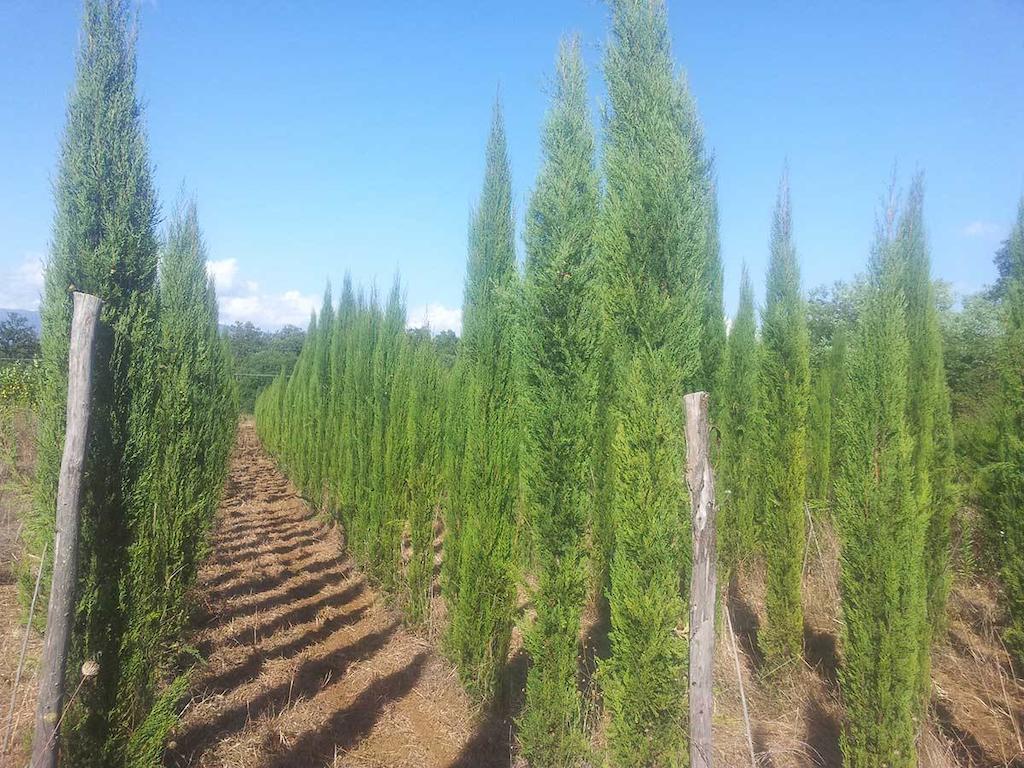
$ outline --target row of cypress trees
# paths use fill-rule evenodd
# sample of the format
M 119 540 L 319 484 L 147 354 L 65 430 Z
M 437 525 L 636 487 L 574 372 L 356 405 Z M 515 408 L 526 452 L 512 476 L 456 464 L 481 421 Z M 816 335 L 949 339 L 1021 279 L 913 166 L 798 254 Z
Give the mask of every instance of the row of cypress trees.
M 163 733 L 147 719 L 159 690 L 173 670 L 171 653 L 188 618 L 187 591 L 192 584 L 224 478 L 237 406 L 229 353 L 218 333 L 216 297 L 205 270 L 206 258 L 194 204 L 186 202 L 175 213 L 162 243 L 157 233 L 159 211 L 135 85 L 136 64 L 129 6 L 119 0 L 87 0 L 55 191 L 56 218 L 41 310 L 43 365 L 36 502 L 24 529 L 29 550 L 52 549 L 56 487 L 64 433 L 72 289 L 94 293 L 104 300 L 96 352 L 92 423 L 83 483 L 78 594 L 69 667 L 69 691 L 77 688 L 79 667 L 86 658 L 98 662 L 100 674 L 81 689 L 62 726 L 64 760 L 70 764 L 104 766 L 144 764 L 161 749 Z
M 443 425 L 449 371 L 428 333 L 405 331 L 405 307 L 397 280 L 383 306 L 376 292 L 356 292 L 347 276 L 336 308 L 328 286 L 320 312 L 311 319 L 305 343 L 291 375 L 279 374 L 256 399 L 256 424 L 261 440 L 276 456 L 303 495 L 335 513 L 345 529 L 347 545 L 373 581 L 403 609 L 414 624 L 427 620 L 433 588 L 435 522 L 439 513 L 442 470 Z
M 444 537 L 441 579 L 449 619 L 445 644 L 467 687 L 484 700 L 497 695 L 515 616 L 517 586 L 530 571 L 536 618 L 524 631 L 531 661 L 519 742 L 536 765 L 566 765 L 582 759 L 585 744 L 577 673 L 581 611 L 593 589 L 611 614 L 611 654 L 599 674 L 611 721 L 609 750 L 618 764 L 657 763 L 683 754 L 684 597 L 679 588 L 688 583 L 688 544 L 681 399 L 685 389 L 714 383 L 725 343 L 713 176 L 692 98 L 673 69 L 664 4 L 647 0 L 616 0 L 605 68 L 611 102 L 605 119 L 604 194 L 600 188 L 579 43 L 566 40 L 559 53 L 551 107 L 543 133 L 544 163 L 527 211 L 525 274 L 516 264 L 510 169 L 501 108 L 496 105 L 488 143 L 483 190 L 471 223 L 460 352 L 452 369 L 438 373 L 442 394 L 417 373 L 407 387 L 399 371 L 426 351 L 414 356 L 395 299 L 382 312 L 372 300 L 344 325 L 346 300 L 335 313 L 328 302 L 315 319 L 293 375 L 279 377 L 257 400 L 257 422 L 262 438 L 301 488 L 341 516 L 352 548 L 368 571 L 390 594 L 411 596 L 413 570 L 425 567 L 434 507 L 411 507 L 402 501 L 419 478 L 443 478 L 427 492 L 442 511 Z M 347 352 L 342 371 L 334 354 L 324 365 L 315 362 L 339 327 Z M 438 455 L 407 447 L 430 436 L 444 449 Z M 409 563 L 399 556 L 406 530 L 413 544 Z M 404 468 L 389 482 L 389 457 L 399 457 Z M 405 421 L 394 410 L 398 400 L 408 400 Z M 310 384 L 324 370 L 330 370 L 327 386 Z M 412 412 L 418 408 L 431 418 L 423 427 Z M 408 598 L 410 617 L 422 615 Z
M 483 190 L 471 223 L 461 347 L 453 368 L 405 382 L 402 371 L 434 353 L 423 339 L 412 344 L 393 310 L 360 304 L 361 363 L 339 369 L 337 356 L 315 364 L 345 310 L 325 303 L 294 375 L 280 378 L 261 397 L 257 415 L 262 435 L 299 483 L 337 510 L 365 567 L 421 621 L 426 605 L 414 608 L 413 572 L 428 567 L 435 514 L 444 522 L 442 582 L 448 613 L 446 645 L 468 687 L 485 700 L 497 694 L 514 619 L 517 582 L 526 583 L 537 615 L 524 628 L 531 661 L 518 739 L 532 765 L 577 764 L 587 753 L 577 675 L 581 610 L 590 592 L 610 616 L 611 652 L 598 673 L 608 720 L 608 756 L 615 765 L 669 764 L 684 756 L 684 623 L 689 550 L 681 397 L 687 389 L 712 389 L 719 432 L 722 562 L 728 573 L 753 556 L 766 559 L 768 618 L 762 641 L 770 675 L 799 660 L 803 650 L 802 567 L 808 514 L 832 515 L 842 542 L 844 750 L 850 765 L 913 764 L 915 739 L 927 699 L 931 640 L 942 627 L 949 576 L 951 433 L 938 316 L 923 225 L 923 182 L 916 177 L 901 211 L 893 202 L 880 229 L 867 277 L 812 366 L 808 308 L 800 284 L 788 184 L 780 187 L 771 233 L 766 299 L 759 325 L 752 287 L 745 272 L 738 312 L 725 337 L 713 170 L 690 94 L 674 71 L 663 2 L 613 0 L 611 38 L 604 65 L 608 89 L 600 170 L 586 105 L 586 78 L 577 41 L 563 43 L 543 140 L 543 164 L 526 213 L 524 275 L 516 268 L 510 172 L 501 109 L 496 105 L 488 145 Z M 1013 510 L 1019 485 L 1006 468 L 991 472 L 1003 508 Z M 416 477 L 433 478 L 423 506 L 407 504 Z M 409 449 L 432 434 L 438 452 Z M 1021 442 L 1003 441 L 1011 469 Z M 1016 552 L 1016 527 L 1007 523 L 1007 552 Z M 1008 374 L 1008 403 L 1020 380 Z M 309 387 L 327 369 L 328 383 Z M 1020 414 L 1007 405 L 1007 425 Z
M 1024 513 L 1024 373 L 1024 199 L 1019 206 L 1017 219 L 1005 250 L 1005 255 L 1009 268 L 1002 310 L 1003 337 L 999 349 L 1000 388 L 996 411 L 997 431 L 989 465 L 984 469 L 982 481 L 988 543 L 1004 592 L 1009 622 L 1004 636 L 1007 648 L 1024 664 Z
M 769 675 L 801 656 L 803 641 L 801 578 L 805 543 L 804 524 L 814 500 L 833 518 L 840 533 L 843 624 L 841 686 L 848 717 L 842 745 L 849 765 L 916 765 L 915 742 L 930 688 L 930 650 L 933 637 L 942 629 L 949 583 L 950 517 L 953 509 L 951 425 L 936 303 L 923 224 L 923 180 L 918 175 L 901 210 L 893 198 L 877 236 L 866 282 L 858 288 L 852 320 L 840 320 L 811 377 L 809 365 L 807 307 L 800 291 L 798 269 L 791 239 L 791 215 L 786 186 L 781 190 L 772 231 L 766 303 L 758 336 L 749 279 L 744 274 L 738 311 L 728 339 L 722 385 L 720 466 L 722 561 L 728 572 L 755 554 L 765 560 L 767 621 L 762 644 Z

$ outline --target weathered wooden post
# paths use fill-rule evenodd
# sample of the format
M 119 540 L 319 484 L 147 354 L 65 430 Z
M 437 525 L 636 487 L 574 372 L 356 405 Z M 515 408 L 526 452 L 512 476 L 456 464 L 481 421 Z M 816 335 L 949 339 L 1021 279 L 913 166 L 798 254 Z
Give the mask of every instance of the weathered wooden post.
M 689 697 L 690 727 L 690 768 L 709 768 L 712 764 L 712 710 L 713 706 L 712 675 L 714 646 L 716 595 L 716 537 L 714 480 L 710 459 L 708 396 L 707 392 L 697 392 L 684 396 L 686 423 L 685 430 L 687 450 L 687 482 L 691 499 L 693 562 L 690 589 Z
M 39 689 L 31 763 L 32 768 L 56 768 L 59 733 L 58 728 L 62 712 L 66 666 L 75 600 L 75 588 L 77 573 L 80 498 L 90 419 L 93 364 L 96 330 L 102 301 L 94 296 L 76 291 L 73 296 L 73 314 L 70 337 L 65 441 L 58 481 L 53 569 L 44 647 L 40 670 Z

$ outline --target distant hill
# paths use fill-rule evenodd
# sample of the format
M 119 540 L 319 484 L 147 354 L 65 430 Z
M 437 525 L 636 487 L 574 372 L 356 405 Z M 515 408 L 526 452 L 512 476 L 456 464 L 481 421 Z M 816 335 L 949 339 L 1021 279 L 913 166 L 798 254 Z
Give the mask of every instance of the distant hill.
M 12 309 L 8 309 L 0 308 L 0 322 L 5 321 L 9 316 L 16 315 L 22 315 L 28 320 L 29 326 L 39 334 L 41 327 L 41 322 L 39 312 L 34 310 Z

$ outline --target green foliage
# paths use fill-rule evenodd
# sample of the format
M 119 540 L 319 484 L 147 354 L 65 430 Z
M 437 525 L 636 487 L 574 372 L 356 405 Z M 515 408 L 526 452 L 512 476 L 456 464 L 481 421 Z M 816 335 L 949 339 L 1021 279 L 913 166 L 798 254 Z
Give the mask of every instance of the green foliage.
M 1008 621 L 1004 634 L 1005 643 L 1018 660 L 1024 661 L 1024 515 L 1020 514 L 1024 506 L 1024 201 L 1022 201 L 1008 247 L 1009 267 L 1003 302 L 1003 335 L 999 349 L 999 363 L 1001 390 L 997 408 L 998 429 L 993 460 L 984 473 L 984 515 L 987 534 L 1004 592 Z
M 640 353 L 633 358 L 623 382 L 620 418 L 615 439 L 616 475 L 615 548 L 611 566 L 611 657 L 599 667 L 605 704 L 611 715 L 608 734 L 610 755 L 615 766 L 670 765 L 686 750 L 683 726 L 686 643 L 679 630 L 686 609 L 680 594 L 680 564 L 690 549 L 680 512 L 687 506 L 686 490 L 680 481 L 685 471 L 684 447 L 678 438 L 684 428 L 674 362 L 668 349 Z
M 519 424 L 517 408 L 517 374 L 515 362 L 515 323 L 519 308 L 519 281 L 514 254 L 510 171 L 501 109 L 496 103 L 488 145 L 483 191 L 471 227 L 463 310 L 462 361 L 464 365 L 462 388 L 465 413 L 465 443 L 458 500 L 463 506 L 456 536 L 447 530 L 445 548 L 458 547 L 458 570 L 454 592 L 447 596 L 450 620 L 447 645 L 466 685 L 482 699 L 489 699 L 496 691 L 507 654 L 514 609 L 513 557 L 519 476 Z
M 192 679 L 192 672 L 186 672 L 176 678 L 160 692 L 148 714 L 131 736 L 127 750 L 130 757 L 126 763 L 127 768 L 160 768 L 166 748 L 168 737 L 178 721 L 178 715 L 182 700 L 186 698 Z
M 40 352 L 39 338 L 34 329 L 30 326 L 26 317 L 19 313 L 12 313 L 0 323 L 0 365 L 16 360 L 26 360 L 38 357 Z
M 119 657 L 122 668 L 117 705 L 118 720 L 129 724 L 130 732 L 135 718 L 149 711 L 159 682 L 162 660 L 186 628 L 189 615 L 188 592 L 193 585 L 226 476 L 227 460 L 233 438 L 237 399 L 227 347 L 219 336 L 215 292 L 206 274 L 207 253 L 200 232 L 195 203 L 181 204 L 171 221 L 160 261 L 160 307 L 157 349 L 158 390 L 153 414 L 147 429 L 147 467 L 135 491 L 146 499 L 142 513 L 131 519 L 127 574 L 122 589 L 122 609 L 128 629 L 122 640 Z
M 605 197 L 597 231 L 600 302 L 603 313 L 596 433 L 594 527 L 599 580 L 607 569 L 612 656 L 601 668 L 610 720 L 609 747 L 616 764 L 653 764 L 685 751 L 680 708 L 685 642 L 672 633 L 685 612 L 680 586 L 688 584 L 690 548 L 685 545 L 689 519 L 682 469 L 684 453 L 681 404 L 684 387 L 709 386 L 716 375 L 724 334 L 713 183 L 694 104 L 684 82 L 674 74 L 664 4 L 658 0 L 617 0 L 612 3 L 612 36 L 604 64 L 609 100 L 605 121 L 604 161 Z
M 414 624 L 427 619 L 433 586 L 433 525 L 442 490 L 442 423 L 446 374 L 438 348 L 427 333 L 405 332 L 405 307 L 397 278 L 383 309 L 375 292 L 357 294 L 347 276 L 336 308 L 328 287 L 320 313 L 311 319 L 305 342 L 290 376 L 284 370 L 256 397 L 255 412 L 258 435 L 300 489 L 343 524 L 348 546 L 371 580 L 390 598 L 401 604 Z M 403 540 L 407 529 L 412 549 L 403 579 Z
M 923 566 L 925 578 L 921 583 L 928 615 L 920 648 L 921 654 L 919 688 L 921 705 L 925 704 L 930 690 L 930 641 L 933 633 L 944 629 L 946 595 L 949 588 L 950 524 L 954 502 L 952 482 L 953 460 L 950 400 L 945 378 L 941 331 L 923 222 L 923 179 L 919 174 L 914 180 L 897 229 L 894 252 L 906 309 L 906 327 L 909 346 L 907 408 L 908 427 L 913 440 L 912 465 L 914 494 L 917 511 L 926 521 L 927 529 Z
M 303 345 L 305 332 L 301 329 L 289 324 L 274 332 L 268 332 L 255 327 L 252 323 L 238 321 L 225 330 L 238 379 L 239 405 L 241 413 L 253 413 L 257 394 L 270 383 L 275 375 L 283 368 L 289 374 Z
M 845 354 L 848 335 L 858 316 L 858 298 L 864 290 L 860 280 L 854 283 L 837 282 L 828 287 L 820 286 L 810 291 L 806 300 L 807 320 L 810 348 L 810 374 L 811 388 L 807 420 L 807 498 L 815 511 L 828 510 L 832 505 L 832 480 L 836 463 L 836 436 L 833 427 L 844 378 Z
M 760 458 L 758 439 L 758 376 L 759 357 L 753 289 L 745 267 L 742 274 L 739 304 L 728 338 L 720 388 L 719 422 L 721 437 L 717 483 L 719 489 L 718 538 L 720 560 L 726 572 L 730 571 L 743 559 L 752 553 L 755 540 L 755 510 L 758 503 L 755 470 Z
M 771 669 L 775 670 L 801 657 L 803 641 L 803 613 L 801 595 L 802 562 L 805 540 L 806 432 L 809 391 L 809 343 L 805 309 L 800 290 L 799 269 L 792 240 L 792 226 L 788 182 L 784 180 L 780 190 L 773 223 L 765 308 L 762 317 L 762 349 L 759 372 L 759 395 L 763 413 L 760 423 L 762 454 L 759 488 L 763 496 L 763 515 L 759 521 L 761 542 L 767 563 L 766 588 L 767 625 L 762 636 L 764 650 Z
M 418 341 L 412 363 L 412 386 L 409 398 L 406 430 L 410 465 L 409 470 L 408 517 L 411 551 L 406 575 L 408 588 L 407 614 L 413 623 L 423 622 L 428 616 L 433 588 L 434 548 L 434 524 L 441 499 L 442 483 L 442 446 L 444 407 L 444 370 L 438 354 L 430 341 Z
M 538 615 L 525 636 L 532 663 L 527 679 L 525 707 L 519 734 L 522 751 L 534 766 L 568 766 L 580 761 L 584 747 L 577 682 L 577 655 L 580 618 L 587 589 L 583 539 L 589 515 L 589 464 L 594 379 L 592 366 L 596 347 L 593 292 L 593 238 L 597 212 L 598 184 L 593 162 L 594 144 L 586 106 L 586 77 L 577 39 L 562 43 L 552 106 L 544 134 L 544 164 L 528 211 L 526 233 L 527 253 L 523 309 L 529 321 L 521 325 L 524 368 L 523 411 L 526 423 L 522 460 L 523 481 L 536 550 L 539 583 L 533 599 Z
M 118 765 L 123 744 L 120 724 L 113 717 L 119 686 L 119 648 L 128 626 L 120 607 L 120 589 L 127 574 L 131 524 L 142 512 L 147 497 L 137 487 L 144 473 L 148 428 L 155 401 L 155 356 L 157 321 L 157 243 L 155 233 L 157 211 L 139 105 L 135 96 L 135 61 L 127 3 L 110 0 L 86 1 L 76 77 L 70 99 L 55 189 L 55 216 L 52 251 L 47 265 L 42 313 L 43 386 L 40 395 L 39 484 L 34 512 L 25 529 L 28 546 L 37 553 L 52 538 L 56 489 L 64 431 L 71 300 L 69 287 L 98 295 L 104 302 L 95 359 L 92 425 L 84 476 L 81 514 L 79 599 L 68 668 L 76 671 L 85 658 L 102 658 L 96 683 L 85 689 L 64 723 L 65 758 L 75 765 Z
M 34 407 L 38 401 L 40 388 L 42 384 L 41 363 L 38 359 L 28 362 L 16 362 L 0 364 L 0 409 L 8 409 L 21 406 Z
M 173 644 L 187 617 L 185 594 L 191 584 L 222 483 L 236 405 L 228 354 L 217 334 L 215 297 L 205 275 L 205 260 L 193 209 L 174 220 L 158 283 L 157 210 L 135 84 L 134 36 L 127 3 L 111 0 L 88 0 L 56 185 L 56 217 L 42 309 L 42 382 L 40 390 L 40 433 L 36 506 L 26 526 L 27 545 L 36 551 L 52 539 L 56 486 L 64 428 L 72 288 L 98 295 L 104 301 L 94 361 L 94 397 L 81 507 L 79 596 L 68 668 L 76 671 L 86 658 L 99 660 L 100 675 L 83 689 L 64 721 L 62 757 L 74 765 L 118 766 L 132 759 L 131 736 L 150 710 Z
M 836 513 L 842 540 L 841 579 L 843 617 L 841 687 L 848 718 L 841 742 L 846 764 L 852 766 L 915 766 L 921 636 L 926 617 L 923 562 L 927 521 L 918 511 L 913 490 L 913 442 L 908 423 L 908 375 L 910 355 L 902 277 L 890 223 L 889 230 L 879 233 L 872 259 L 870 283 L 847 357 L 847 372 L 837 420 L 839 460 L 835 485 Z

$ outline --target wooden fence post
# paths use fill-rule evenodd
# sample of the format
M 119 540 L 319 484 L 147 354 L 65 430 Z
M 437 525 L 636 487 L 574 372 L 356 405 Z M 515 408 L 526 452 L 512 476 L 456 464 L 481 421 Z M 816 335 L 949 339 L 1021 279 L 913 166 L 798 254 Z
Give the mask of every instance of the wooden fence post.
M 73 296 L 73 315 L 70 336 L 65 440 L 57 488 L 53 572 L 48 610 L 44 649 L 41 662 L 31 768 L 56 768 L 58 754 L 59 724 L 62 713 L 67 656 L 74 610 L 77 573 L 80 497 L 89 430 L 95 335 L 102 301 L 94 296 L 76 291 Z
M 712 673 L 713 666 L 716 598 L 716 537 L 714 480 L 710 459 L 708 396 L 707 392 L 696 392 L 683 397 L 686 418 L 687 480 L 691 501 L 693 561 L 690 588 L 689 701 L 690 723 L 690 768 L 710 768 L 712 764 L 712 710 L 713 706 Z

